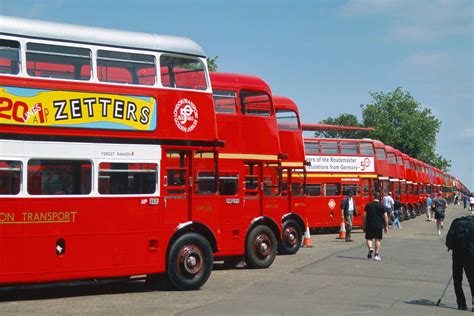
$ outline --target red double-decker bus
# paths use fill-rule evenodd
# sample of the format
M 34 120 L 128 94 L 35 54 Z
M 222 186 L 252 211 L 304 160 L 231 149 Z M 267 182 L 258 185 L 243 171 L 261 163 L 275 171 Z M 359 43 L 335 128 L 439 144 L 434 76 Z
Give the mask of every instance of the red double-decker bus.
M 277 117 L 270 88 L 262 79 L 253 76 L 221 73 L 211 73 L 219 137 L 223 140 L 225 146 L 219 149 L 219 164 L 222 170 L 230 170 L 226 173 L 236 181 L 232 212 L 241 218 L 241 233 L 232 239 L 242 246 L 238 252 L 222 254 L 228 256 L 237 256 L 245 254 L 248 265 L 257 267 L 271 264 L 278 246 L 280 253 L 293 254 L 297 252 L 301 244 L 304 224 L 301 216 L 290 209 L 290 191 L 288 185 L 293 185 L 287 179 L 289 167 L 295 167 L 282 160 L 294 155 L 292 145 L 284 149 L 289 151 L 283 154 L 277 126 Z M 247 239 L 249 234 L 258 234 L 257 240 Z M 256 256 L 249 255 L 250 249 L 256 249 Z M 300 158 L 298 168 L 302 167 L 304 160 Z M 296 131 L 302 132 L 296 121 Z
M 212 92 L 204 52 L 194 41 L 184 38 L 109 30 L 13 18 L 1 16 L 0 21 L 0 199 L 0 285 L 104 278 L 147 274 L 152 281 L 157 274 L 166 274 L 175 288 L 187 290 L 200 288 L 209 278 L 213 264 L 213 254 L 230 253 L 239 234 L 240 215 L 229 208 L 237 201 L 232 194 L 235 184 L 231 170 L 220 171 L 218 163 L 218 147 L 223 145 L 218 139 Z M 249 232 L 250 244 L 257 245 L 262 234 Z M 255 257 L 258 250 L 252 247 Z
M 364 207 L 371 199 L 373 192 L 379 184 L 378 179 L 378 165 L 376 156 L 375 141 L 371 140 L 315 138 L 305 138 L 304 142 L 307 163 L 306 213 L 310 227 L 314 228 L 339 227 L 341 211 L 340 206 L 342 200 L 349 190 L 354 191 L 354 197 L 360 216 L 354 218 L 354 226 L 362 226 L 362 216 Z

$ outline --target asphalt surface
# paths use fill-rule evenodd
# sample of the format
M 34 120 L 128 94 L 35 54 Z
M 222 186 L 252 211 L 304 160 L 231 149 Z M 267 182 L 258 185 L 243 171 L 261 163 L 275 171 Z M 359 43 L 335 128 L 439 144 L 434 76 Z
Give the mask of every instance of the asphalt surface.
M 149 289 L 142 281 L 126 282 L 112 284 L 23 288 L 14 290 L 0 291 L 0 315 L 216 315 L 451 315 L 470 315 L 463 311 L 458 311 L 452 283 L 439 307 L 435 305 L 451 275 L 451 254 L 444 245 L 445 236 L 453 218 L 469 214 L 463 209 L 450 206 L 447 211 L 443 234 L 438 237 L 434 222 L 426 222 L 425 215 L 402 223 L 402 230 L 390 230 L 384 237 L 381 253 L 382 261 L 368 260 L 363 233 L 357 230 L 353 235 L 355 242 L 349 243 L 336 239 L 337 234 L 312 235 L 313 248 L 302 248 L 295 256 L 278 256 L 272 266 L 265 270 L 251 270 L 243 268 L 225 269 L 217 263 L 209 280 L 201 290 L 189 292 L 170 291 L 165 289 Z M 464 280 L 465 295 L 470 298 L 469 288 Z

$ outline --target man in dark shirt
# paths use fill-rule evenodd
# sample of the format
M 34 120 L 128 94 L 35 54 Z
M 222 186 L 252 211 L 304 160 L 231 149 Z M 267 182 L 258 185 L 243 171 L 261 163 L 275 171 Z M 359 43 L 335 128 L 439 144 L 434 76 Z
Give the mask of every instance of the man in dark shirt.
M 383 231 L 387 233 L 388 222 L 388 218 L 387 213 L 384 207 L 380 202 L 380 193 L 376 192 L 374 200 L 366 205 L 365 210 L 363 224 L 363 229 L 365 232 L 366 243 L 369 250 L 367 257 L 370 259 L 374 253 L 373 244 L 373 239 L 375 239 L 375 253 L 374 260 L 379 261 L 381 260 L 380 253 L 381 241 L 383 237 Z

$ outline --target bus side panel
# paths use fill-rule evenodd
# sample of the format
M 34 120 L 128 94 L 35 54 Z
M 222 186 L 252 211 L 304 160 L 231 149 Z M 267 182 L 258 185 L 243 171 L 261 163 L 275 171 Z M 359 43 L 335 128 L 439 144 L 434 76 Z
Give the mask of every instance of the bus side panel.
M 48 198 L 29 199 L 30 203 L 26 204 L 24 199 L 3 199 L 2 212 L 9 214 L 0 225 L 1 242 L 0 249 L 2 256 L 0 263 L 0 283 L 16 283 L 50 281 L 68 279 L 89 278 L 164 272 L 166 249 L 173 227 L 163 227 L 159 221 L 163 208 L 144 203 L 142 198 L 112 198 Z

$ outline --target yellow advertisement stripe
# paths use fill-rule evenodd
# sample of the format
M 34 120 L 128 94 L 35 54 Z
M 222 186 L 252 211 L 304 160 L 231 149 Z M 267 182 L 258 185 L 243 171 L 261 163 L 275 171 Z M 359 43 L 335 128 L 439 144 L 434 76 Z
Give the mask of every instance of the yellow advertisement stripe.
M 27 88 L 11 87 L 0 87 L 0 106 L 2 110 L 0 114 L 0 124 L 36 126 L 61 126 L 85 128 L 143 130 L 152 130 L 156 128 L 156 100 L 152 97 L 138 97 L 125 95 L 68 91 L 44 90 Z

